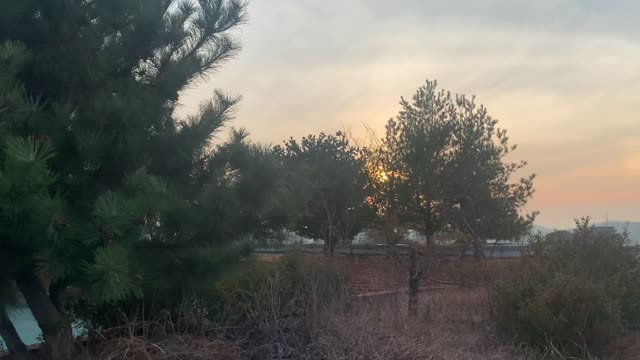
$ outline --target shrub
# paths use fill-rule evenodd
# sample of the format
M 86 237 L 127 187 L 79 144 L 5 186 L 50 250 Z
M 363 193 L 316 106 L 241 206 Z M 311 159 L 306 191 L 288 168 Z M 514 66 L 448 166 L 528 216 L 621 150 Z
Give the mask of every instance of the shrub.
M 68 314 L 75 324 L 91 338 L 105 338 L 129 336 L 132 331 L 131 326 L 135 324 L 136 329 L 144 329 L 158 335 L 169 332 L 174 333 L 187 333 L 195 335 L 201 335 L 208 332 L 217 312 L 217 303 L 211 291 L 212 297 L 189 295 L 152 294 L 142 298 L 131 297 L 117 302 L 98 303 L 82 298 L 78 299 L 67 305 Z M 136 336 L 141 334 L 134 332 Z
M 308 258 L 296 252 L 284 256 L 273 263 L 266 263 L 256 262 L 238 269 L 231 275 L 219 283 L 216 287 L 217 299 L 221 307 L 220 311 L 224 317 L 224 322 L 236 324 L 260 314 L 263 306 L 276 307 L 279 312 L 288 307 L 300 311 L 312 302 L 324 306 L 334 301 L 342 295 L 344 279 L 341 271 L 316 259 Z M 270 304 L 265 302 L 276 302 Z
M 341 271 L 327 259 L 319 260 L 296 252 L 285 256 L 273 263 L 256 263 L 244 267 L 217 285 L 217 298 L 220 304 L 221 318 L 231 337 L 247 342 L 244 347 L 251 350 L 262 349 L 263 355 L 279 358 L 290 356 L 311 345 L 311 340 L 317 332 L 322 314 L 325 309 L 340 302 L 345 298 L 344 286 L 344 277 Z
M 510 277 L 496 283 L 493 289 L 492 308 L 499 330 L 518 341 L 534 347 L 544 347 L 551 344 L 566 354 L 583 356 L 588 351 L 599 353 L 615 338 L 627 329 L 640 326 L 640 263 L 637 256 L 628 246 L 627 234 L 594 234 L 588 218 L 577 222 L 577 229 L 572 236 L 549 236 L 544 239 L 536 238 L 534 256 L 524 260 L 522 265 L 514 270 Z
M 622 291 L 620 295 L 622 315 L 627 327 L 634 329 L 640 329 L 640 268 L 638 268 L 623 274 L 619 283 L 621 283 L 623 287 Z
M 547 270 L 539 270 L 535 272 L 522 272 L 508 280 L 501 281 L 494 287 L 493 306 L 493 314 L 499 330 L 518 341 L 540 349 L 552 344 L 567 355 L 584 356 L 586 351 L 600 352 L 618 334 L 622 327 L 622 318 L 617 304 L 608 297 L 604 288 L 593 283 L 587 279 L 559 273 L 552 273 Z

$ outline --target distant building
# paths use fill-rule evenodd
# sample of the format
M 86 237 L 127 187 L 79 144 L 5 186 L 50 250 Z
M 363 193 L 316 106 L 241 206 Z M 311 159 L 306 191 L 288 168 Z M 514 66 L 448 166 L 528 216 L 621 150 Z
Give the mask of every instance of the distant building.
M 616 228 L 612 226 L 594 226 L 592 229 L 592 234 L 596 236 L 609 236 L 617 234 Z M 557 230 L 548 234 L 547 237 L 555 239 L 563 240 L 567 240 L 572 239 L 575 235 L 573 231 L 565 230 Z
M 611 226 L 594 226 L 592 230 L 593 234 L 598 236 L 602 236 L 615 235 L 617 232 L 615 227 Z
M 568 240 L 572 238 L 573 238 L 574 234 L 572 231 L 562 230 L 558 230 L 550 233 L 546 236 L 552 239 L 564 240 Z

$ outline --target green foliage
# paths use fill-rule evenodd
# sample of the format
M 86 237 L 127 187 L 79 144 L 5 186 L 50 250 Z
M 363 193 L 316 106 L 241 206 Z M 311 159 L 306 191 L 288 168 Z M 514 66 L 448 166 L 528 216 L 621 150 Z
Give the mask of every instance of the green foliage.
M 247 139 L 248 134 L 246 130 L 240 129 L 232 132 L 228 141 L 218 147 L 216 154 L 212 160 L 211 167 L 216 170 L 217 186 L 226 190 L 214 192 L 209 189 L 208 195 L 213 197 L 207 200 L 212 204 L 225 204 L 225 206 L 216 208 L 210 210 L 222 211 L 236 214 L 234 218 L 227 217 L 225 225 L 229 227 L 224 236 L 228 237 L 238 233 L 243 234 L 254 240 L 259 240 L 272 236 L 273 232 L 281 229 L 287 222 L 289 218 L 288 207 L 282 204 L 290 200 L 284 174 L 279 156 L 272 148 L 263 145 L 250 143 Z
M 232 107 L 240 100 L 216 90 L 195 115 L 184 118 L 175 117 L 179 93 L 236 54 L 240 45 L 230 33 L 245 21 L 246 3 L 238 0 L 166 0 L 60 1 L 12 0 L 4 3 L 0 18 L 0 131 L 0 253 L 5 277 L 34 279 L 41 275 L 48 280 L 41 294 L 50 296 L 37 302 L 60 319 L 70 292 L 82 298 L 74 300 L 95 309 L 105 302 L 114 306 L 153 295 L 175 299 L 207 289 L 224 269 L 246 254 L 245 239 L 270 230 L 280 219 L 273 214 L 275 188 L 279 185 L 277 156 L 239 137 L 215 145 L 216 135 L 232 118 Z M 45 325 L 46 317 L 39 317 L 47 343 L 65 331 L 57 327 L 65 321 Z M 163 302 L 172 307 L 177 301 Z
M 402 223 L 410 223 L 412 227 L 423 232 L 429 243 L 437 231 L 441 230 L 445 224 L 442 209 L 444 197 L 444 182 L 451 179 L 444 179 L 444 171 L 451 146 L 451 135 L 456 114 L 452 103 L 450 94 L 444 91 L 436 91 L 436 82 L 428 81 L 426 85 L 418 89 L 410 102 L 401 97 L 401 109 L 395 119 L 391 119 L 387 122 L 385 136 L 373 155 L 374 162 L 371 166 L 382 175 L 374 179 L 374 184 L 382 191 L 381 196 L 373 202 L 379 207 L 378 213 L 397 217 Z
M 638 326 L 638 317 L 640 284 L 637 275 L 640 270 L 640 262 L 629 246 L 625 234 L 596 234 L 586 218 L 577 222 L 577 228 L 572 236 L 563 239 L 552 235 L 543 240 L 539 238 L 535 241 L 537 252 L 532 259 L 526 260 L 522 267 L 514 271 L 511 277 L 498 282 L 494 288 L 493 309 L 498 326 L 504 334 L 528 345 L 536 347 L 544 347 L 552 343 L 569 355 L 582 356 L 586 350 L 599 353 L 626 329 Z
M 581 273 L 595 282 L 602 283 L 607 282 L 617 275 L 632 271 L 639 265 L 637 255 L 631 251 L 629 239 L 626 234 L 611 233 L 595 233 L 588 217 L 576 221 L 577 226 L 573 235 L 567 239 L 558 238 L 551 236 L 546 240 L 545 252 L 543 258 L 554 271 L 566 273 Z
M 247 324 L 256 325 L 269 321 L 271 316 L 294 317 L 304 314 L 311 315 L 329 304 L 339 301 L 345 293 L 344 285 L 345 281 L 344 274 L 334 266 L 308 258 L 298 252 L 286 255 L 274 263 L 263 263 L 257 262 L 249 266 L 244 266 L 236 272 L 219 283 L 216 288 L 217 297 L 221 307 L 220 312 L 223 316 L 224 322 L 231 325 Z
M 305 136 L 299 141 L 291 139 L 282 146 L 275 147 L 275 152 L 281 157 L 292 199 L 293 213 L 300 212 L 293 220 L 293 229 L 303 235 L 324 240 L 327 252 L 331 255 L 337 243 L 349 240 L 363 228 L 362 215 L 366 210 L 367 173 L 365 151 L 350 143 L 346 134 L 340 131 L 333 135 L 322 134 Z
M 0 252 L 6 266 L 5 270 L 10 277 L 16 273 L 35 266 L 35 260 L 31 256 L 47 246 L 46 236 L 50 231 L 53 223 L 59 216 L 61 211 L 60 204 L 48 191 L 48 187 L 55 182 L 55 177 L 48 168 L 47 161 L 53 153 L 50 145 L 38 143 L 35 139 L 11 139 L 5 144 L 6 148 L 0 171 L 0 221 L 2 225 L 0 229 Z
M 573 274 L 581 274 L 597 284 L 602 284 L 611 298 L 621 307 L 623 321 L 629 326 L 636 328 L 640 327 L 640 316 L 638 312 L 640 305 L 640 280 L 637 276 L 640 272 L 640 260 L 637 253 L 633 252 L 627 234 L 599 234 L 594 232 L 589 218 L 583 218 L 576 222 L 577 226 L 574 235 L 568 239 L 557 238 L 552 236 L 548 239 L 544 258 L 551 271 Z
M 640 329 L 640 266 L 619 275 L 615 282 L 618 288 L 619 300 L 623 319 L 628 327 L 634 329 Z
M 335 309 L 343 305 L 345 298 L 344 275 L 328 257 L 305 256 L 301 253 L 290 253 L 271 263 L 246 264 L 234 274 L 220 282 L 217 288 L 219 321 L 225 324 L 225 335 L 247 351 L 244 355 L 249 358 L 297 358 L 313 349 L 319 338 L 319 333 L 328 308 Z
M 0 59 L 3 69 L 0 79 L 0 148 L 2 152 L 0 156 L 0 261 L 3 265 L 2 278 L 0 292 L 5 294 L 4 299 L 14 298 L 11 294 L 16 289 L 11 285 L 15 274 L 26 269 L 35 269 L 36 265 L 32 255 L 40 250 L 46 244 L 46 234 L 50 232 L 53 219 L 58 218 L 61 208 L 57 195 L 50 193 L 49 188 L 57 179 L 48 166 L 48 162 L 54 154 L 52 145 L 46 139 L 33 137 L 23 138 L 12 136 L 9 129 L 15 122 L 28 120 L 41 116 L 42 112 L 37 103 L 27 96 L 21 82 L 17 78 L 29 57 L 27 50 L 20 44 L 13 42 L 0 43 Z
M 94 261 L 87 270 L 87 274 L 88 278 L 91 282 L 92 289 L 91 294 L 101 302 L 107 302 L 121 300 L 127 297 L 136 287 L 132 280 L 133 278 L 129 272 L 130 267 L 128 263 L 128 251 L 122 246 L 115 245 L 107 247 L 103 247 L 96 250 Z
M 430 244 L 436 233 L 446 230 L 462 233 L 475 248 L 486 239 L 514 239 L 526 232 L 536 214 L 523 214 L 521 210 L 533 193 L 533 175 L 513 181 L 515 174 L 525 166 L 527 162 L 513 163 L 507 161 L 506 156 L 516 148 L 509 144 L 506 132 L 497 127 L 498 121 L 489 115 L 487 109 L 463 95 L 453 95 L 437 88 L 437 81 L 428 81 L 414 95 L 411 102 L 401 99 L 401 108 L 396 118 L 388 120 L 385 136 L 371 155 L 371 167 L 377 176 L 371 177 L 371 187 L 376 190 L 371 199 L 380 217 L 423 232 Z
M 478 241 L 489 239 L 504 240 L 517 239 L 529 229 L 537 213 L 523 213 L 522 210 L 534 192 L 533 186 L 534 174 L 518 178 L 516 174 L 527 165 L 526 161 L 516 162 L 509 162 L 506 157 L 516 149 L 516 145 L 510 145 L 506 130 L 497 127 L 498 121 L 489 115 L 487 110 L 484 106 L 476 104 L 474 98 L 469 99 L 463 95 L 457 95 L 454 103 L 456 113 L 451 141 L 453 146 L 449 151 L 451 158 L 447 165 L 445 178 L 449 181 L 445 189 L 446 198 L 445 216 L 452 226 L 468 236 L 476 245 Z
M 608 298 L 604 288 L 594 284 L 587 279 L 565 274 L 555 274 L 538 272 L 522 273 L 507 280 L 498 283 L 495 288 L 494 301 L 494 317 L 497 324 L 504 334 L 530 346 L 544 348 L 552 344 L 559 348 L 567 355 L 580 356 L 586 351 L 601 351 L 619 332 L 622 325 L 619 311 L 615 304 Z

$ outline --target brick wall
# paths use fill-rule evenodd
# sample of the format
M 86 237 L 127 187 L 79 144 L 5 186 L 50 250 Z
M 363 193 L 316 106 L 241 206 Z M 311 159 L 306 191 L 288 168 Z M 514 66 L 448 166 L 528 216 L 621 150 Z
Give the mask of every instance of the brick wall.
M 337 254 L 330 260 L 336 266 L 342 269 L 348 278 L 348 285 L 356 295 L 374 294 L 399 291 L 408 289 L 408 279 L 409 271 L 406 267 L 401 265 L 398 261 L 385 255 L 369 254 L 355 254 L 347 255 Z M 284 254 L 281 253 L 277 254 L 259 254 L 257 258 L 261 261 L 266 261 L 270 262 L 275 261 Z M 315 253 L 306 253 L 305 256 L 323 261 L 324 255 Z M 427 286 L 426 282 L 420 286 Z
M 354 246 L 336 249 L 335 254 L 330 260 L 345 271 L 349 280 L 349 286 L 355 294 L 362 295 L 392 292 L 408 290 L 409 269 L 401 264 L 408 264 L 408 248 L 397 248 L 398 259 L 387 256 L 384 246 L 364 246 Z M 255 253 L 261 261 L 275 261 L 289 249 L 260 249 Z M 304 246 L 297 249 L 307 256 L 325 260 L 321 247 L 315 246 Z M 492 255 L 497 255 L 495 259 L 505 259 L 519 257 L 519 249 L 509 248 L 509 249 L 497 252 L 493 249 Z M 460 249 L 450 248 L 441 248 L 439 253 L 446 256 L 459 253 Z M 428 287 L 432 285 L 425 279 L 421 279 L 420 287 Z
M 408 289 L 408 284 L 409 270 L 397 260 L 384 255 L 358 254 L 356 255 L 338 256 L 334 261 L 337 261 L 348 275 L 350 288 L 357 294 L 369 294 L 390 292 Z M 425 288 L 428 284 L 424 280 L 421 284 Z M 407 264 L 406 258 L 400 260 Z

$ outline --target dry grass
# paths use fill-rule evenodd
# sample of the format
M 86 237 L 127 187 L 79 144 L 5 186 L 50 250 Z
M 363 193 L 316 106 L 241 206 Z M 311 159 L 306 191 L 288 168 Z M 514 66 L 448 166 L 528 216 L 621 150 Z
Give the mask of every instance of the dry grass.
M 418 316 L 408 316 L 405 296 L 401 295 L 358 299 L 349 304 L 327 309 L 316 320 L 315 329 L 306 342 L 295 348 L 289 346 L 293 339 L 283 339 L 291 335 L 300 342 L 300 333 L 289 333 L 291 324 L 283 325 L 271 337 L 259 339 L 232 339 L 219 336 L 226 330 L 221 328 L 217 335 L 201 336 L 171 333 L 150 335 L 150 324 L 130 322 L 125 329 L 117 329 L 118 336 L 106 338 L 77 360 L 176 360 L 199 359 L 236 360 L 253 359 L 361 360 L 412 360 L 416 359 L 439 360 L 451 359 L 464 360 L 570 360 L 560 356 L 550 347 L 546 353 L 534 353 L 506 345 L 494 334 L 489 317 L 488 293 L 485 288 L 453 288 L 422 293 Z M 244 333 L 250 337 L 257 333 L 249 331 Z
M 329 313 L 326 318 L 324 327 L 317 340 L 318 352 L 322 359 L 335 360 L 419 359 L 500 360 L 568 360 L 579 359 L 563 357 L 552 344 L 543 352 L 535 352 L 507 344 L 496 335 L 490 320 L 489 294 L 485 287 L 476 288 L 452 288 L 436 290 L 421 294 L 419 314 L 411 316 L 407 314 L 406 296 L 396 295 L 379 298 L 362 299 L 360 303 L 354 304 L 350 311 Z M 582 360 L 598 360 L 590 355 Z
M 213 332 L 209 331 L 203 332 L 204 326 L 210 329 L 216 326 L 204 318 L 199 320 L 198 328 L 189 327 L 176 329 L 177 320 L 175 323 L 169 320 L 157 321 L 143 321 L 135 319 L 127 319 L 123 317 L 124 325 L 112 328 L 101 333 L 99 338 L 92 342 L 91 346 L 85 347 L 83 353 L 75 360 L 161 360 L 214 359 L 226 360 L 239 359 L 240 350 L 231 342 L 215 334 L 220 331 Z M 208 336 L 207 333 L 214 333 Z
M 485 289 L 446 289 L 422 295 L 421 306 L 417 316 L 409 316 L 406 312 L 406 299 L 402 296 L 396 295 L 375 299 L 364 299 L 358 304 L 354 304 L 351 311 L 340 314 L 333 314 L 327 319 L 328 323 L 319 340 L 320 346 L 327 359 L 484 359 L 516 359 L 519 355 L 514 352 L 512 348 L 502 346 L 494 336 L 488 318 L 488 295 Z
M 321 315 L 310 319 L 304 317 L 280 317 L 270 324 L 268 335 L 260 323 L 256 330 L 243 328 L 244 338 L 221 337 L 226 329 L 213 336 L 197 336 L 166 334 L 147 335 L 148 331 L 129 325 L 130 329 L 119 334 L 128 334 L 104 340 L 91 356 L 87 355 L 85 359 L 108 360 L 126 360 L 247 359 L 368 360 L 411 360 L 416 359 L 439 360 L 451 359 L 468 360 L 534 360 L 538 359 L 559 360 L 570 360 L 559 356 L 552 346 L 544 353 L 532 353 L 507 344 L 495 335 L 489 316 L 489 295 L 486 288 L 451 288 L 434 290 L 421 294 L 419 313 L 414 316 L 407 315 L 406 295 L 392 295 L 354 299 L 348 304 L 342 303 L 321 311 Z M 303 327 L 309 330 L 309 325 L 313 325 L 313 331 L 300 331 Z
M 295 277 L 297 283 L 305 285 L 297 288 L 286 288 L 292 278 L 286 272 L 276 271 L 260 281 L 255 289 L 240 288 L 242 296 L 232 297 L 231 307 L 224 311 L 238 311 L 240 316 L 232 317 L 233 323 L 220 327 L 197 316 L 189 321 L 189 331 L 178 331 L 166 325 L 154 328 L 169 329 L 163 333 L 153 333 L 146 324 L 128 325 L 127 329 L 116 331 L 119 335 L 104 339 L 88 359 L 105 360 L 126 360 L 229 359 L 372 360 L 454 359 L 465 360 L 565 360 L 551 344 L 545 352 L 532 352 L 508 344 L 497 336 L 490 318 L 489 292 L 487 286 L 455 287 L 428 290 L 420 295 L 418 314 L 408 314 L 406 294 L 399 294 L 351 299 L 342 292 L 331 293 L 321 268 L 293 268 L 303 276 Z M 469 263 L 462 273 L 475 272 L 478 263 Z M 479 276 L 479 284 L 493 279 L 483 272 Z M 501 267 L 496 271 L 486 273 L 503 273 L 505 269 Z M 590 356 L 584 360 L 596 360 Z
M 221 339 L 202 336 L 174 335 L 168 335 L 157 339 L 141 337 L 124 337 L 105 342 L 91 352 L 83 354 L 78 360 L 159 360 L 215 359 L 224 360 L 240 359 L 238 350 L 234 348 L 232 344 Z
M 487 259 L 481 262 L 471 258 L 462 258 L 464 259 L 446 261 L 442 262 L 436 272 L 436 277 L 446 279 L 447 281 L 465 286 L 473 287 L 484 286 L 492 284 L 497 280 L 503 279 L 509 276 L 513 273 L 513 267 L 519 263 L 522 259 Z

